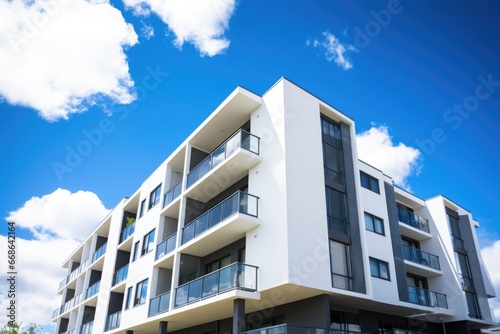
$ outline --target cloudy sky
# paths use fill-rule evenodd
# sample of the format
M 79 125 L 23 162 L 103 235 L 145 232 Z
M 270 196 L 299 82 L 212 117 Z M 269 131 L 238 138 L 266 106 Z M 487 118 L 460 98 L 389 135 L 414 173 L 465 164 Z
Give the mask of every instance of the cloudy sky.
M 211 0 L 31 0 L 0 0 L 0 152 L 4 158 L 0 178 L 2 189 L 0 208 L 5 220 L 0 239 L 6 246 L 7 220 L 17 223 L 18 257 L 19 321 L 40 323 L 51 333 L 50 314 L 62 302 L 55 292 L 64 272 L 60 267 L 65 258 L 122 198 L 133 193 L 147 176 L 191 133 L 238 84 L 261 95 L 283 75 L 356 120 L 360 158 L 386 171 L 398 185 L 425 199 L 441 193 L 469 210 L 481 224 L 479 234 L 483 255 L 500 296 L 500 267 L 493 264 L 500 256 L 500 233 L 497 210 L 500 199 L 499 153 L 500 131 L 500 2 L 453 1 L 423 2 L 400 0 L 377 1 Z M 0 308 L 7 306 L 5 280 L 0 281 Z M 500 320 L 499 298 L 492 303 Z

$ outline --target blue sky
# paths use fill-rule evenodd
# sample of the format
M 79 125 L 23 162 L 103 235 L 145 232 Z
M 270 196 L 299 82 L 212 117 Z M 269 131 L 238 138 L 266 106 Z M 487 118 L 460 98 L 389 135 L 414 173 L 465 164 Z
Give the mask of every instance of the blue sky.
M 131 0 L 91 3 L 80 0 L 35 0 L 30 7 L 19 1 L 0 0 L 0 150 L 4 160 L 0 181 L 2 188 L 0 211 L 5 216 L 18 219 L 18 236 L 26 241 L 26 249 L 19 248 L 19 261 L 35 247 L 47 247 L 46 242 L 67 246 L 64 255 L 99 222 L 106 210 L 115 206 L 122 197 L 132 194 L 146 177 L 239 85 L 261 95 L 283 75 L 355 120 L 358 133 L 372 138 L 382 152 L 396 155 L 389 163 L 401 185 L 424 199 L 440 193 L 469 210 L 480 223 L 480 241 L 492 259 L 500 255 L 500 233 L 497 210 L 500 200 L 499 151 L 496 145 L 500 142 L 500 3 L 496 1 L 424 1 L 273 1 L 249 0 L 180 1 Z M 54 292 L 64 272 L 54 269 L 53 278 L 57 282 L 40 297 L 40 309 L 52 311 L 61 301 L 46 294 Z M 23 321 L 35 321 L 49 328 L 50 314 L 26 308 Z M 57 209 L 61 203 L 74 210 L 81 219 L 64 217 Z M 43 259 L 49 268 L 58 268 L 64 256 Z M 499 293 L 500 273 L 496 268 L 489 270 Z M 30 282 L 26 280 L 20 290 L 31 291 Z M 25 262 L 25 272 L 37 272 Z M 385 163 L 371 156 L 371 164 Z

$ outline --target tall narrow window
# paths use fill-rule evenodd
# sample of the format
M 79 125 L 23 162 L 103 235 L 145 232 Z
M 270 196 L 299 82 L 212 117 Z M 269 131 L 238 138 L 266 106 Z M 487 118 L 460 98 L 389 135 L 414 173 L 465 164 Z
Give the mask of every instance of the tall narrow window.
M 340 125 L 322 118 L 323 151 L 324 173 L 326 181 L 327 180 L 344 186 L 343 164 L 343 156 L 341 140 L 341 134 Z
M 468 256 L 458 252 L 455 252 L 455 259 L 458 273 L 460 276 L 461 282 L 463 286 L 469 287 L 473 287 L 472 277 L 469 265 Z
M 140 241 L 137 241 L 134 245 L 133 255 L 132 260 L 132 262 L 136 260 L 138 256 L 139 251 Z
M 145 235 L 143 239 L 143 243 L 142 247 L 141 256 L 146 254 L 153 250 L 154 246 L 155 229 L 154 229 Z
M 130 287 L 127 289 L 127 293 L 125 305 L 125 309 L 129 309 L 130 307 L 131 302 L 132 298 L 133 287 Z
M 326 193 L 328 225 L 329 229 L 348 235 L 349 233 L 349 223 L 347 218 L 346 201 L 345 194 L 334 189 L 326 186 Z
M 465 293 L 468 309 L 468 316 L 472 318 L 479 319 L 481 319 L 477 298 L 476 294 L 469 292 L 466 291 Z
M 143 199 L 140 204 L 139 213 L 139 218 L 141 218 L 144 214 L 145 209 L 145 205 L 146 199 Z
M 454 245 L 455 246 L 463 249 L 464 248 L 464 244 L 458 219 L 449 215 L 447 215 L 453 243 Z
M 134 306 L 137 305 L 142 304 L 146 302 L 148 285 L 148 279 L 145 279 L 137 284 L 136 289 L 136 291 L 134 301 Z
M 330 255 L 331 263 L 332 285 L 333 287 L 348 290 L 353 290 L 353 282 L 351 260 L 350 250 L 350 246 L 345 244 L 330 240 Z
M 159 203 L 161 194 L 161 184 L 160 184 L 151 192 L 150 197 L 149 205 L 149 209 L 153 207 L 158 203 Z

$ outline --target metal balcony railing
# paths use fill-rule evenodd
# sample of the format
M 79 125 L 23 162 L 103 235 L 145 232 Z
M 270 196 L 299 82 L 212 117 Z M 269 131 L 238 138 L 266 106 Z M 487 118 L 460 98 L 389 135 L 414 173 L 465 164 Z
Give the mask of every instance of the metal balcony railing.
M 187 177 L 187 188 L 191 187 L 196 182 L 227 158 L 239 148 L 241 148 L 253 153 L 259 155 L 260 138 L 244 130 L 240 129 L 217 148 L 199 164 L 193 169 L 189 173 Z
M 97 293 L 98 293 L 100 285 L 100 280 L 89 287 L 86 292 L 85 299 L 87 299 L 96 294 Z
M 135 220 L 134 222 L 121 231 L 120 236 L 120 243 L 121 243 L 134 233 L 135 229 Z
M 177 288 L 175 298 L 175 307 L 180 307 L 233 289 L 237 289 L 255 292 L 257 289 L 257 267 L 239 262 L 237 262 L 189 282 Z
M 429 267 L 437 270 L 441 270 L 440 269 L 439 257 L 437 256 L 403 244 L 403 251 L 404 259 L 409 261 Z
M 149 311 L 148 315 L 149 317 L 165 312 L 169 310 L 170 297 L 171 295 L 170 291 L 169 291 L 153 298 L 150 301 Z
M 121 311 L 119 311 L 112 314 L 107 317 L 105 327 L 105 331 L 107 331 L 120 327 Z
M 182 178 L 179 182 L 170 189 L 168 190 L 164 196 L 164 199 L 163 208 L 172 202 L 181 194 L 182 190 Z
M 177 233 L 174 233 L 166 239 L 159 244 L 158 245 L 156 251 L 155 260 L 156 260 L 171 252 L 175 249 L 176 245 L 176 243 Z
M 408 286 L 408 292 L 409 302 L 425 306 L 432 307 L 448 308 L 447 302 L 446 295 L 428 290 L 412 286 Z
M 257 217 L 258 213 L 258 197 L 237 190 L 237 192 L 227 198 L 191 222 L 183 228 L 182 235 L 182 245 L 228 218 L 234 214 L 241 213 L 252 216 Z
M 113 286 L 121 282 L 127 278 L 128 274 L 128 269 L 129 265 L 128 264 L 126 265 L 115 272 L 113 278 Z
M 429 227 L 428 220 L 424 218 L 420 217 L 420 216 L 401 207 L 398 207 L 399 221 L 405 224 L 426 232 L 430 233 Z
M 374 333 L 362 332 L 356 332 L 352 331 L 342 330 L 327 328 L 318 328 L 302 326 L 283 324 L 279 325 L 262 328 L 256 329 L 244 332 L 241 334 L 372 334 Z
M 106 251 L 106 249 L 107 243 L 104 243 L 100 248 L 96 250 L 92 257 L 92 263 L 93 263 L 102 256 Z
M 92 332 L 93 325 L 94 321 L 93 320 L 89 322 L 88 322 L 80 327 L 80 334 L 91 334 Z

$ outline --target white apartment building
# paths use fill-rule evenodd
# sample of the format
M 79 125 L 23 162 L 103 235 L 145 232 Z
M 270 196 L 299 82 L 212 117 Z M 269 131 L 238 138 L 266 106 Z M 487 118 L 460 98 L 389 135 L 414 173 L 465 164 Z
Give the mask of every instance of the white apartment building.
M 468 211 L 448 198 L 438 196 L 425 200 L 394 186 L 390 176 L 357 159 L 355 128 L 353 120 L 283 77 L 262 96 L 239 87 L 159 166 L 129 198 L 124 198 L 67 259 L 63 265 L 68 273 L 57 289 L 63 301 L 53 314 L 57 334 L 123 333 L 128 334 L 176 333 L 180 334 L 377 333 L 426 333 L 447 334 L 478 333 L 495 324 L 488 302 L 495 292 L 482 259 L 475 230 L 479 225 Z

